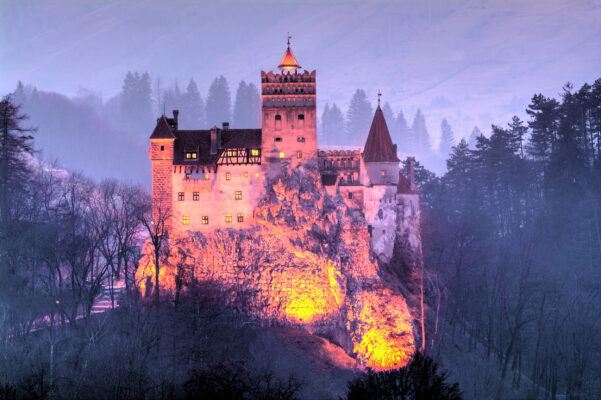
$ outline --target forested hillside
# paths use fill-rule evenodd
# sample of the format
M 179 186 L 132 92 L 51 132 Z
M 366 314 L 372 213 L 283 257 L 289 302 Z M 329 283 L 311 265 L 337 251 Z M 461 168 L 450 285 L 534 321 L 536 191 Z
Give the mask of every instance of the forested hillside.
M 420 174 L 423 205 L 427 216 L 423 224 L 427 266 L 430 270 L 432 331 L 432 352 L 442 359 L 474 398 L 507 398 L 506 388 L 513 387 L 516 398 L 552 398 L 563 393 L 569 398 L 598 398 L 601 394 L 601 361 L 601 101 L 601 79 L 592 85 L 586 84 L 577 90 L 567 83 L 559 100 L 536 94 L 527 109 L 529 121 L 520 121 L 516 116 L 504 126 L 493 126 L 491 137 L 478 136 L 474 148 L 463 140 L 453 148 L 445 174 L 439 178 L 422 170 Z

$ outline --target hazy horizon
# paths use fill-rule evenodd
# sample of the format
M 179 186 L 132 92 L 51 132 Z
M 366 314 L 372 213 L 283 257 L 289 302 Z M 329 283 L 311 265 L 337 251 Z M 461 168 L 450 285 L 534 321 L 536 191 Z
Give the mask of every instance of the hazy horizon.
M 233 93 L 240 79 L 259 84 L 260 70 L 276 69 L 285 48 L 286 33 L 291 33 L 293 50 L 303 69 L 317 70 L 318 108 L 335 101 L 344 111 L 357 87 L 364 89 L 375 107 L 377 90 L 382 90 L 384 102 L 389 102 L 396 114 L 401 108 L 410 123 L 417 108 L 423 109 L 433 143 L 437 144 L 442 118 L 448 118 L 457 139 L 469 135 L 474 125 L 488 133 L 491 124 L 506 124 L 514 113 L 525 118 L 524 110 L 534 92 L 557 98 L 563 84 L 570 80 L 576 87 L 599 78 L 601 68 L 601 3 L 582 0 L 568 3 L 560 1 L 506 2 L 455 1 L 442 4 L 435 2 L 333 2 L 283 3 L 267 1 L 253 3 L 225 2 L 214 3 L 183 1 L 56 1 L 5 1 L 1 7 L 3 45 L 0 49 L 0 65 L 3 72 L 0 91 L 6 93 L 13 90 L 19 80 L 45 90 L 72 96 L 82 87 L 101 94 L 105 101 L 118 93 L 127 70 L 149 72 L 153 80 L 159 77 L 165 86 L 178 82 L 182 87 L 194 76 L 204 98 L 212 80 L 218 75 L 226 75 Z

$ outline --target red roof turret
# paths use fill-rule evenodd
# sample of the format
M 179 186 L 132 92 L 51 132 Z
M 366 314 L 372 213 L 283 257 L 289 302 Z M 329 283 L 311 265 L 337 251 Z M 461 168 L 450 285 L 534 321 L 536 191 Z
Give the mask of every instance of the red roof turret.
M 378 104 L 371 126 L 363 151 L 363 158 L 364 162 L 399 162 L 396 152 L 396 147 L 392 142 L 383 113 L 379 105 Z
M 290 47 L 290 40 L 291 36 L 288 36 L 287 49 L 279 66 L 277 67 L 283 70 L 296 70 L 300 68 L 301 68 L 294 56 Z

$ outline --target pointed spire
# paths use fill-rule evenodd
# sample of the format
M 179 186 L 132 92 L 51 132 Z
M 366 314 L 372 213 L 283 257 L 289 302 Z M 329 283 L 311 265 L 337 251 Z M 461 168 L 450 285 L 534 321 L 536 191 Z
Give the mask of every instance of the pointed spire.
M 165 115 L 164 114 L 157 120 L 157 124 L 150 138 L 151 139 L 175 139 L 173 133 Z
M 279 66 L 277 67 L 283 70 L 296 70 L 301 68 L 294 56 L 290 47 L 290 40 L 292 36 L 288 35 L 287 45 L 287 49 Z
M 399 162 L 396 152 L 396 146 L 392 142 L 382 110 L 378 104 L 371 126 L 363 151 L 363 158 L 364 162 Z

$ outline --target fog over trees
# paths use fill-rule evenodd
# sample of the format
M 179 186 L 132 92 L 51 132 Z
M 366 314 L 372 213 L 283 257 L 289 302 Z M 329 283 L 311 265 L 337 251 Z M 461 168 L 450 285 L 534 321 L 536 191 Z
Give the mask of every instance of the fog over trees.
M 150 224 L 148 191 L 130 181 L 148 184 L 147 138 L 158 114 L 178 108 L 183 129 L 199 129 L 230 120 L 235 128 L 260 127 L 260 94 L 255 84 L 239 81 L 233 103 L 225 76 L 217 77 L 204 97 L 191 77 L 184 89 L 152 80 L 147 73 L 133 72 L 125 74 L 121 93 L 105 101 L 93 92 L 82 90 L 73 99 L 18 83 L 13 95 L 0 101 L 0 355 L 0 398 L 34 393 L 39 398 L 55 398 L 58 393 L 81 398 L 92 388 L 120 394 L 119 398 L 184 396 L 184 384 L 197 389 L 222 378 L 212 373 L 223 367 L 217 352 L 237 361 L 236 350 L 244 354 L 251 364 L 226 367 L 240 375 L 247 372 L 253 379 L 238 382 L 248 394 L 290 389 L 296 394 L 305 383 L 260 370 L 262 346 L 274 339 L 240 315 L 208 299 L 226 295 L 213 287 L 187 287 L 179 293 L 177 312 L 161 299 L 155 280 L 150 288 L 154 301 L 149 303 L 140 298 L 134 279 L 141 243 L 147 237 L 161 238 L 160 226 Z M 601 396 L 601 319 L 600 299 L 601 233 L 601 79 L 576 89 L 567 83 L 558 99 L 535 94 L 526 108 L 526 121 L 516 117 L 492 126 L 486 136 L 477 126 L 470 132 L 455 132 L 446 120 L 441 121 L 439 148 L 433 150 L 424 113 L 418 109 L 408 122 L 402 109 L 395 114 L 387 102 L 382 106 L 393 141 L 404 155 L 417 155 L 416 178 L 421 191 L 425 263 L 426 353 L 447 371 L 451 382 L 457 381 L 466 398 L 596 398 Z M 335 103 L 325 105 L 318 122 L 320 143 L 361 146 L 373 117 L 373 108 L 364 91 L 357 89 L 345 111 Z M 104 296 L 120 310 L 96 315 L 93 306 Z M 360 377 L 357 388 L 370 391 L 375 378 Z M 272 344 L 288 360 L 294 359 L 283 343 Z M 66 168 L 44 157 L 46 152 L 59 155 Z M 437 175 L 428 170 L 437 163 L 445 164 L 444 173 Z M 128 177 L 122 181 L 98 178 L 108 175 Z M 350 373 L 337 382 L 343 388 L 352 377 Z M 126 291 L 118 292 L 115 283 L 122 282 Z M 168 249 L 158 247 L 157 258 Z M 183 366 L 195 364 L 193 373 Z M 174 337 L 187 337 L 175 344 Z

